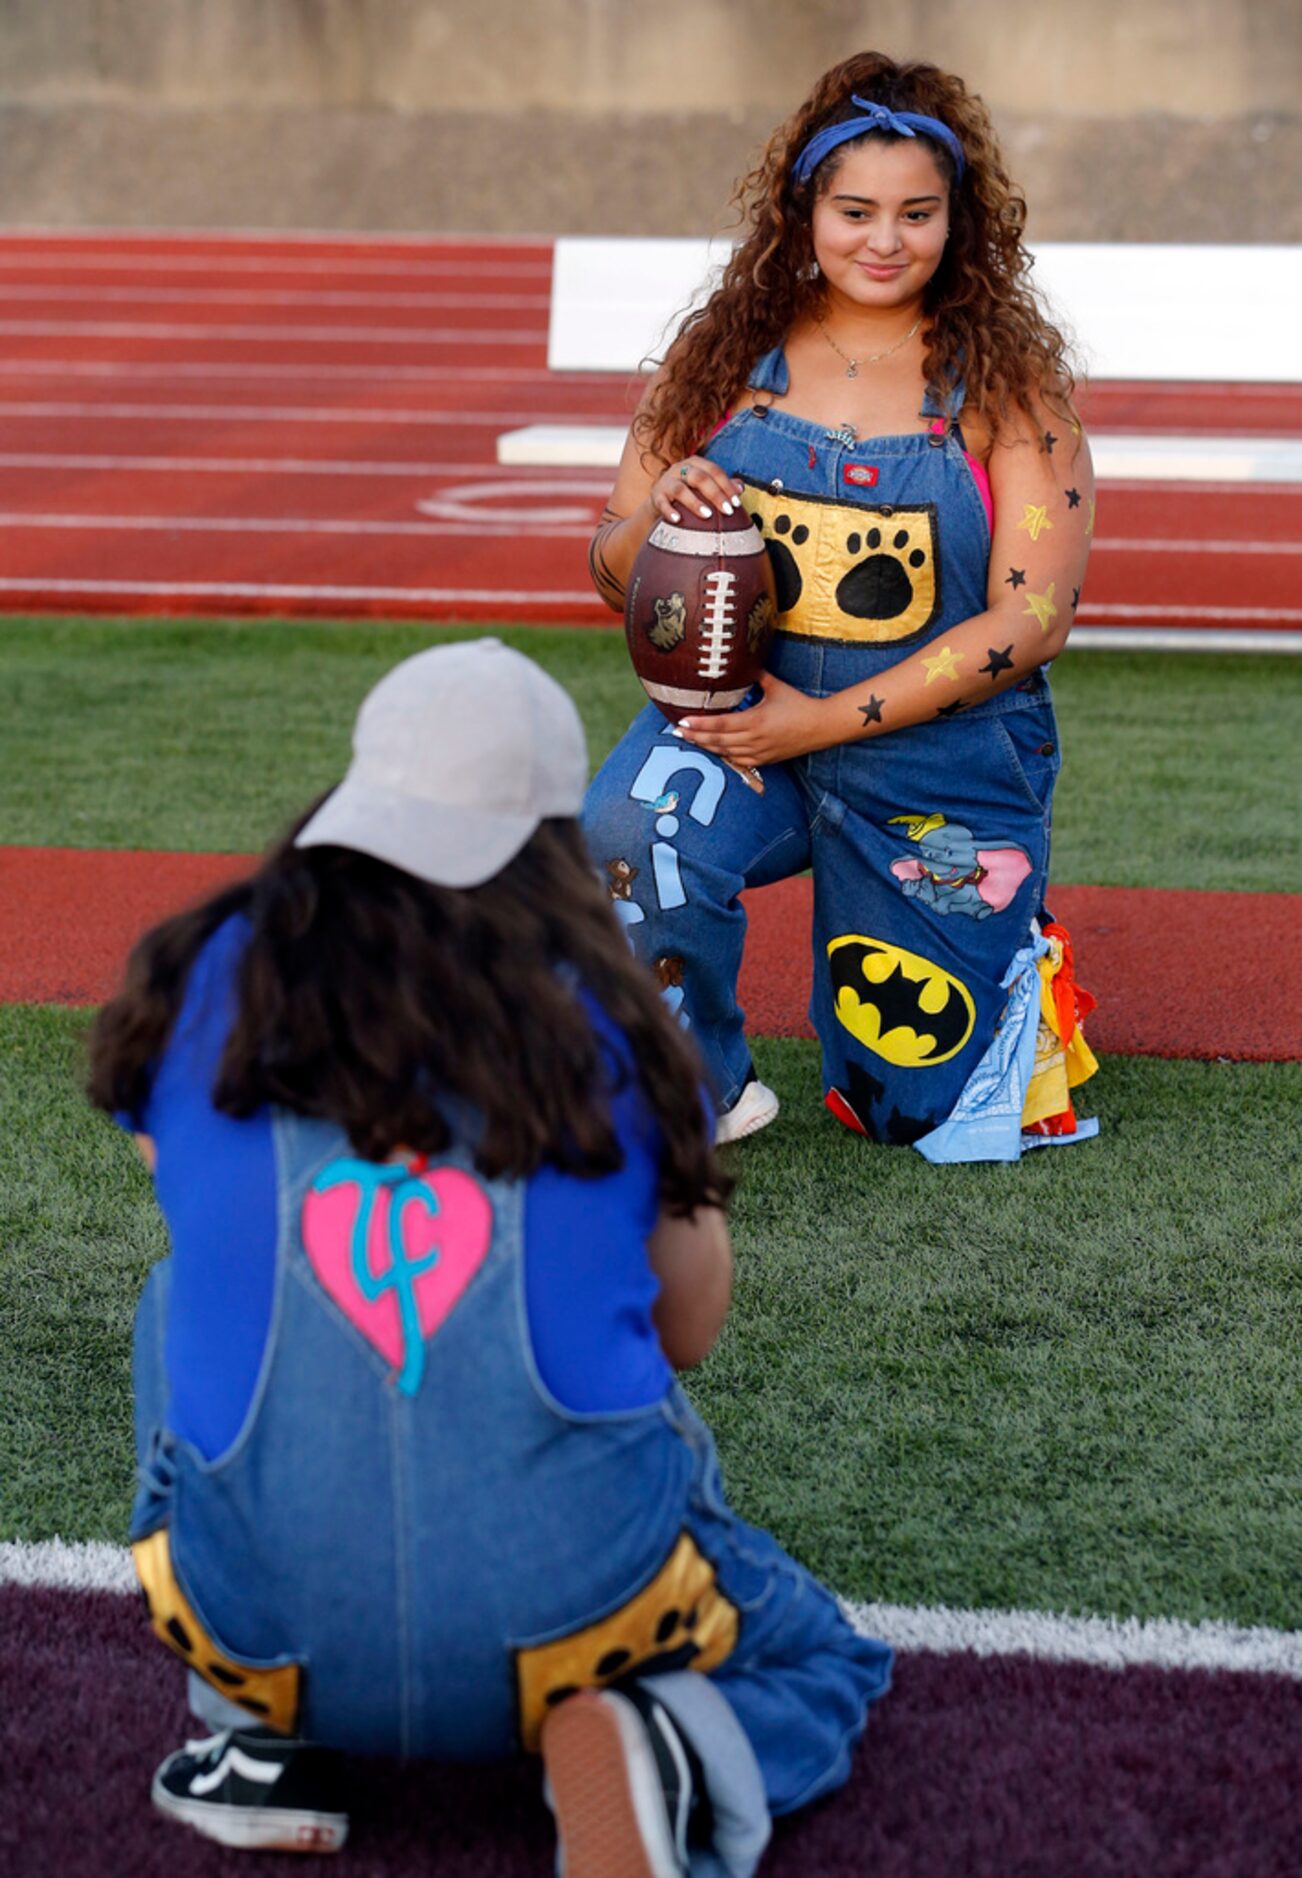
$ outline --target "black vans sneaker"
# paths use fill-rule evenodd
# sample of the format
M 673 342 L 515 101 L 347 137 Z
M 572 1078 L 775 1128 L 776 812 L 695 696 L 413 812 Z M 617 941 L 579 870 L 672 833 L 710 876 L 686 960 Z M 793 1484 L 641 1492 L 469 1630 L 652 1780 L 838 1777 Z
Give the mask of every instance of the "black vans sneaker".
M 154 1778 L 151 1797 L 157 1809 L 226 1847 L 320 1853 L 337 1851 L 346 1843 L 348 1815 L 340 1806 L 339 1758 L 328 1750 L 257 1727 L 224 1731 L 208 1739 L 190 1742 L 163 1761 Z
M 664 1707 L 636 1683 L 617 1688 L 580 1691 L 561 1702 L 544 1723 L 542 1738 L 547 1800 L 556 1818 L 559 1841 L 558 1871 L 565 1878 L 680 1878 L 688 1869 L 689 1828 L 697 1799 L 690 1751 Z

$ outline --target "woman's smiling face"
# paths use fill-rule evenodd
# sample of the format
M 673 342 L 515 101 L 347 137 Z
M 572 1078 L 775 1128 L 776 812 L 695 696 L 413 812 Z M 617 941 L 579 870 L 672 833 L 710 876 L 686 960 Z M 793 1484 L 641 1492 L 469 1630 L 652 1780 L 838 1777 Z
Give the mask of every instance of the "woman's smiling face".
M 816 199 L 810 223 L 815 256 L 831 295 L 841 294 L 861 307 L 889 308 L 917 299 L 941 262 L 948 225 L 949 187 L 930 145 L 920 138 L 884 140 L 873 138 L 851 147 L 841 159 L 831 179 Z

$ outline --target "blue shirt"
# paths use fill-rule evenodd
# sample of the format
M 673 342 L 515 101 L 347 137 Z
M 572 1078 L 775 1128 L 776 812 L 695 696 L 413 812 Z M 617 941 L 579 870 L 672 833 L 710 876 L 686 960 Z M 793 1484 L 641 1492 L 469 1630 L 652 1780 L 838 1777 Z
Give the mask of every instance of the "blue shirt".
M 157 1152 L 154 1186 L 171 1238 L 173 1265 L 166 1347 L 170 1426 L 210 1460 L 225 1451 L 239 1433 L 257 1381 L 273 1302 L 277 1235 L 275 1163 L 269 1111 L 239 1121 L 215 1109 L 210 1096 L 235 1011 L 236 973 L 251 931 L 244 916 L 235 916 L 215 932 L 194 962 L 178 1016 L 140 1113 L 118 1121 L 153 1138 Z M 530 1342 L 542 1382 L 563 1407 L 582 1413 L 627 1409 L 660 1400 L 672 1378 L 650 1315 L 659 1286 L 647 1259 L 646 1241 L 657 1220 L 661 1133 L 634 1075 L 611 1099 L 612 1120 L 626 1160 L 618 1172 L 587 1181 L 546 1166 L 528 1181 L 525 1196 L 525 1290 Z M 627 1042 L 592 998 L 584 997 L 593 1025 L 623 1065 L 632 1065 Z

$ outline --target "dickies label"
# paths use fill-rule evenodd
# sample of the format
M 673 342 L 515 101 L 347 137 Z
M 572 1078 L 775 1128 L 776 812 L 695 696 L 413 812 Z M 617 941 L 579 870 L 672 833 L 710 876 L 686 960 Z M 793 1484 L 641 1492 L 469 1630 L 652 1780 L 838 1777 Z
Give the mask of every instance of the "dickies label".
M 843 482 L 856 487 L 872 487 L 877 484 L 879 476 L 879 467 L 864 464 L 848 463 L 843 466 Z

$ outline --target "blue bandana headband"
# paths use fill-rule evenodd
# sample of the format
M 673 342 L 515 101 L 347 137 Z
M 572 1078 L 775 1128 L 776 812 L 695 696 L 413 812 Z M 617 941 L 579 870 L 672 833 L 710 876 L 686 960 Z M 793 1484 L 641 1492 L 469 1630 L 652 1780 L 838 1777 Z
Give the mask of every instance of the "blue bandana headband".
M 793 170 L 793 183 L 803 184 L 828 154 L 841 144 L 875 130 L 887 131 L 903 137 L 914 138 L 920 132 L 940 143 L 948 150 L 955 164 L 956 181 L 962 180 L 965 169 L 965 160 L 959 140 L 949 127 L 935 118 L 911 112 L 897 113 L 882 105 L 852 94 L 851 102 L 860 109 L 861 116 L 827 126 L 812 137 L 800 153 Z

